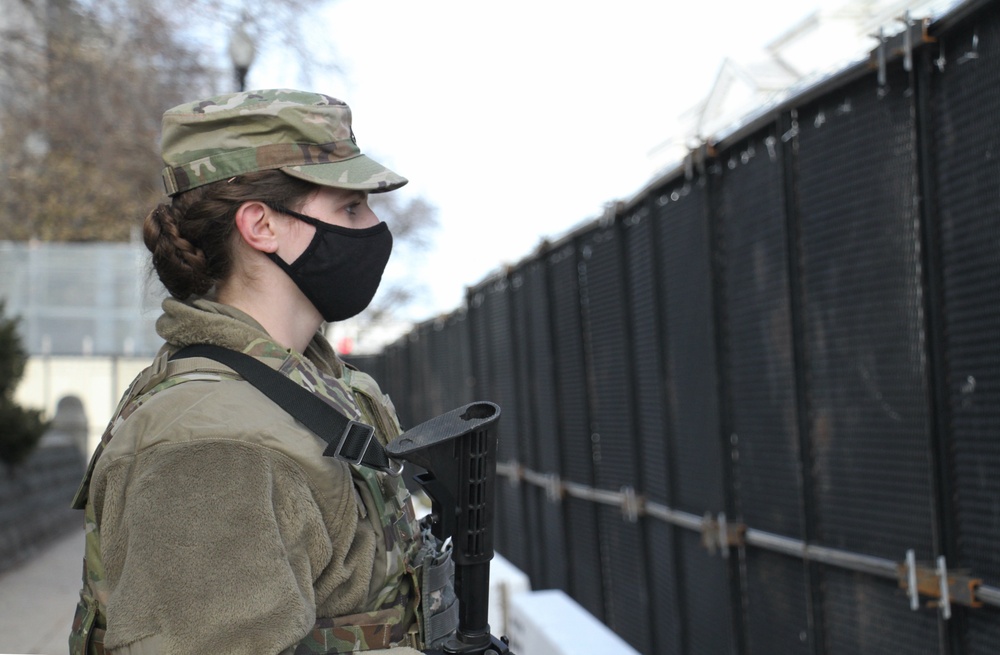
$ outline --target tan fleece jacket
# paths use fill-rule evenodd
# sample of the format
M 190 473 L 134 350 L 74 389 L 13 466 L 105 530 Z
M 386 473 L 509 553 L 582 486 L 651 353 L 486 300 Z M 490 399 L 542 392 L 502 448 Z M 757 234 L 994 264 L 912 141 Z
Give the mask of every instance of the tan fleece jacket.
M 370 610 L 371 593 L 384 582 L 373 578 L 377 528 L 364 518 L 348 465 L 321 455 L 327 445 L 245 382 L 217 376 L 187 382 L 155 394 L 118 428 L 95 467 L 89 498 L 95 509 L 108 585 L 106 648 L 114 654 L 279 653 L 301 641 L 318 617 L 332 617 Z M 190 305 L 168 300 L 157 328 L 169 344 L 211 343 L 239 350 L 265 333 L 250 317 L 224 305 L 200 301 Z M 315 340 L 306 353 L 326 374 L 339 375 L 342 365 L 323 340 Z M 400 655 L 419 652 L 399 647 L 386 652 Z

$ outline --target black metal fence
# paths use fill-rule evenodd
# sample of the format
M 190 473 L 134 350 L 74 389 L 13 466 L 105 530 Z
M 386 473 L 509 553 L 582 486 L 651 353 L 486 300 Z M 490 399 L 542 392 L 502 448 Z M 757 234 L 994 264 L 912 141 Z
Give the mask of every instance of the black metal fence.
M 502 405 L 497 550 L 529 574 L 534 588 L 562 588 L 644 654 L 994 654 L 1000 651 L 1000 2 L 969 2 L 932 25 L 916 24 L 872 55 L 873 66 L 859 65 L 775 108 L 730 137 L 693 154 L 689 162 L 613 213 L 470 290 L 465 308 L 425 324 L 362 366 L 377 374 L 408 425 L 479 398 Z
M 54 539 L 74 529 L 81 529 L 82 515 L 70 508 L 71 501 L 83 475 L 85 463 L 78 447 L 74 444 L 64 442 L 36 448 L 26 461 L 15 467 L 0 464 L 0 574 L 34 556 Z

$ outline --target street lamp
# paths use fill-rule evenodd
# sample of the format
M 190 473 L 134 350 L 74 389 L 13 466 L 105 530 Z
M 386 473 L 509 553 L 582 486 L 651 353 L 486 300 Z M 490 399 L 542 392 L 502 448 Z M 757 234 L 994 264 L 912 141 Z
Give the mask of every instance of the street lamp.
M 229 45 L 229 53 L 234 69 L 236 83 L 240 92 L 244 91 L 248 71 L 254 59 L 256 53 L 254 43 L 246 32 L 243 22 L 233 30 Z

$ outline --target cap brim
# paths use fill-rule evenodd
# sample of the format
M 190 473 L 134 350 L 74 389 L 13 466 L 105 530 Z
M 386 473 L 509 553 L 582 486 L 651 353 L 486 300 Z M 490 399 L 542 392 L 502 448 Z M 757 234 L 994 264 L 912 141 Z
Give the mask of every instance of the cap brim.
M 366 191 L 373 193 L 392 191 L 406 184 L 408 180 L 366 156 L 362 154 L 348 159 L 330 162 L 280 167 L 282 171 L 291 176 L 323 186 Z

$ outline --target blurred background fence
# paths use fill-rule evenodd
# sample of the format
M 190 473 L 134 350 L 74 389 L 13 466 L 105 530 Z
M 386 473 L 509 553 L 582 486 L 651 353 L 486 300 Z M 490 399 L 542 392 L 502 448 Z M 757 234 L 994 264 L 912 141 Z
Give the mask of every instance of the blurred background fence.
M 913 23 L 861 63 L 761 113 L 721 141 L 704 147 L 637 197 L 468 290 L 466 306 L 417 328 L 379 355 L 355 361 L 382 380 L 408 426 L 477 398 L 502 405 L 497 550 L 530 575 L 533 588 L 561 588 L 643 653 L 845 654 L 995 654 L 1000 643 L 1000 125 L 1000 2 L 969 2 L 932 24 Z

